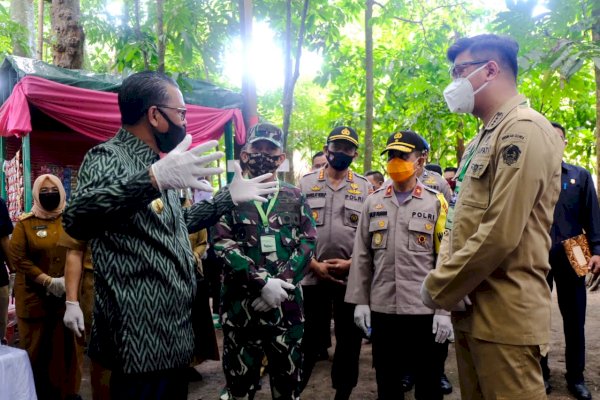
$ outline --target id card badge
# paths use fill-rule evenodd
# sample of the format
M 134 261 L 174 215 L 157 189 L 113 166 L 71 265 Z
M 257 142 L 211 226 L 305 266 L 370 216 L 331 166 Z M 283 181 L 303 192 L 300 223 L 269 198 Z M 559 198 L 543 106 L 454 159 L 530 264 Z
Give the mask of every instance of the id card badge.
M 275 235 L 263 235 L 260 237 L 261 249 L 262 253 L 268 253 L 275 252 L 276 250 L 276 244 Z

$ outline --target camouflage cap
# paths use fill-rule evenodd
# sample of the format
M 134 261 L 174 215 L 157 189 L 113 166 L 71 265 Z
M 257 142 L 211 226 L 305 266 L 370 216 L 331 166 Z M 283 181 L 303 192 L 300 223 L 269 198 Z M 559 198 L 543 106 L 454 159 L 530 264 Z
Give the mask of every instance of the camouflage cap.
M 406 153 L 409 153 L 415 151 L 421 151 L 425 150 L 425 143 L 422 137 L 416 133 L 407 129 L 406 131 L 399 131 L 390 135 L 388 139 L 386 147 L 381 153 L 382 155 L 390 150 L 394 150 Z
M 354 129 L 350 127 L 346 126 L 340 126 L 333 129 L 328 136 L 327 143 L 334 141 L 342 140 L 347 141 L 358 147 L 359 145 L 358 139 L 358 135 Z
M 247 141 L 248 144 L 251 144 L 261 140 L 265 140 L 270 142 L 280 148 L 283 148 L 283 134 L 282 130 L 278 127 L 272 124 L 264 122 L 262 122 L 253 126 L 250 130 L 249 135 Z

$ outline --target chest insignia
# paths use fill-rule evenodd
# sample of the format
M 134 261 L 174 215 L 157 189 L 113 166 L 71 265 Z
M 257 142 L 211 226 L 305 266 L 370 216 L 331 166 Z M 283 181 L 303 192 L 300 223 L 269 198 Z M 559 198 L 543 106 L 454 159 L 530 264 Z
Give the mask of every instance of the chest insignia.
M 354 183 L 350 183 L 350 188 L 348 191 L 348 193 L 357 195 L 362 193 L 359 189 L 359 188 L 358 184 Z
M 43 238 L 47 237 L 47 231 L 45 230 L 40 230 L 36 232 L 36 235 L 41 238 Z
M 382 228 L 385 227 L 385 222 L 384 220 L 380 220 L 378 223 L 378 226 Z
M 570 180 L 570 184 L 574 185 L 576 182 L 576 180 L 572 178 Z
M 351 214 L 349 218 L 350 218 L 350 221 L 354 223 L 358 222 L 359 218 L 360 217 L 356 214 Z
M 384 205 L 382 204 L 376 204 L 374 208 L 377 210 L 380 210 L 384 208 Z
M 421 246 L 425 246 L 427 239 L 424 235 L 418 235 L 417 238 L 417 243 Z
M 433 226 L 431 223 L 426 223 L 425 225 L 425 229 L 430 230 L 434 227 Z
M 428 177 L 425 181 L 424 183 L 428 185 L 432 185 L 436 183 L 436 182 L 435 178 L 431 177 Z
M 381 233 L 377 232 L 373 234 L 373 240 L 374 244 L 378 246 L 382 243 L 383 239 L 383 235 Z
M 323 188 L 320 186 L 316 185 L 312 187 L 311 186 L 311 190 L 314 192 L 320 191 Z
M 314 210 L 312 212 L 312 217 L 314 220 L 318 220 L 319 215 L 318 211 Z

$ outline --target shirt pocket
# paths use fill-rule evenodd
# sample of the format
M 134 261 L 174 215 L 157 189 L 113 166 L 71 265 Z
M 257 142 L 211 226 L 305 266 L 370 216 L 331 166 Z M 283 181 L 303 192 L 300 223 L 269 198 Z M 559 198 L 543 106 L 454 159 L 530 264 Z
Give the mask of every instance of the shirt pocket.
M 350 201 L 345 201 L 344 208 L 344 225 L 357 228 L 360 218 L 362 209 L 362 204 L 356 202 Z
M 376 218 L 378 219 L 371 220 L 369 226 L 369 232 L 371 236 L 371 249 L 375 250 L 382 249 L 386 249 L 387 247 L 389 220 L 386 218 Z
M 490 155 L 486 156 L 475 157 L 469 165 L 465 175 L 465 180 L 462 184 L 460 190 L 461 202 L 466 205 L 477 208 L 485 209 L 489 206 L 490 198 L 490 171 L 489 173 Z
M 409 246 L 408 244 L 409 251 L 420 252 L 433 252 L 433 238 L 434 222 L 424 219 L 414 218 L 409 221 Z
M 246 247 L 254 247 L 258 245 L 258 226 L 254 223 L 252 223 L 247 219 L 234 224 L 233 230 L 235 239 L 238 245 Z
M 317 226 L 322 226 L 325 222 L 325 212 L 326 198 L 312 198 L 307 200 L 309 205 L 311 209 L 312 216 L 315 221 Z

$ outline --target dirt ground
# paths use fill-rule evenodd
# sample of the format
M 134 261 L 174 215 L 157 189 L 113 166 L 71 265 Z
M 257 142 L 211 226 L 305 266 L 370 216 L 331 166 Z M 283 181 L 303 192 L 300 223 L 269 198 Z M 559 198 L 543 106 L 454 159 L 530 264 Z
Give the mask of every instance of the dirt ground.
M 600 389 L 600 344 L 597 339 L 597 333 L 600 329 L 600 291 L 588 294 L 587 320 L 586 333 L 587 345 L 586 382 L 594 397 L 598 397 Z M 562 321 L 554 294 L 553 304 L 552 340 L 550 358 L 550 367 L 552 372 L 551 383 L 554 389 L 548 398 L 552 400 L 565 399 L 572 399 L 567 390 L 564 378 L 564 343 L 562 329 Z M 224 384 L 224 378 L 220 362 L 208 361 L 195 368 L 203 375 L 203 381 L 190 383 L 188 400 L 217 400 L 220 391 Z M 322 361 L 318 363 L 313 372 L 311 380 L 302 396 L 302 400 L 328 400 L 333 399 L 334 393 L 330 385 L 331 356 L 329 361 Z M 363 344 L 360 362 L 361 367 L 360 372 L 359 382 L 352 395 L 351 400 L 376 400 L 376 391 L 375 374 L 371 366 L 371 345 Z M 451 345 L 448 359 L 446 363 L 446 373 L 454 388 L 453 394 L 445 396 L 445 400 L 455 400 L 460 399 L 460 392 L 458 386 L 458 378 L 453 346 Z M 271 399 L 268 381 L 268 377 L 264 377 L 262 390 L 257 393 L 256 400 L 264 400 Z M 88 375 L 84 375 L 84 381 L 81 394 L 84 399 L 91 399 Z M 414 398 L 412 392 L 405 397 L 410 400 Z M 218 337 L 221 342 L 222 334 L 218 330 Z M 330 348 L 330 357 L 334 348 Z

